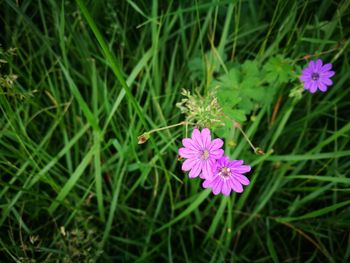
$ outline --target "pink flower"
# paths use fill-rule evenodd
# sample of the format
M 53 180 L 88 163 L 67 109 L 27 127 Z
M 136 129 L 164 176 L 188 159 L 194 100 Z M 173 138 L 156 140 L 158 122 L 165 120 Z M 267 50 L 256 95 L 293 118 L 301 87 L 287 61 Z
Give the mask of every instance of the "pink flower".
M 208 128 L 204 128 L 201 132 L 197 129 L 194 129 L 192 133 L 192 138 L 184 138 L 182 141 L 184 148 L 180 148 L 178 152 L 180 156 L 186 159 L 182 165 L 182 170 L 186 171 L 190 171 L 188 176 L 191 178 L 197 177 L 198 175 L 202 178 L 210 178 L 213 174 L 213 167 L 215 164 L 217 159 L 221 158 L 225 152 L 220 148 L 223 146 L 223 142 L 221 139 L 217 139 L 211 140 L 210 130 Z
M 214 175 L 210 178 L 206 178 L 203 184 L 203 188 L 211 188 L 215 196 L 221 192 L 224 196 L 228 196 L 232 190 L 239 193 L 243 192 L 243 188 L 242 185 L 249 185 L 250 182 L 247 177 L 242 174 L 251 171 L 251 167 L 247 165 L 243 165 L 243 160 L 237 160 L 231 161 L 226 155 L 218 160 L 213 168 Z

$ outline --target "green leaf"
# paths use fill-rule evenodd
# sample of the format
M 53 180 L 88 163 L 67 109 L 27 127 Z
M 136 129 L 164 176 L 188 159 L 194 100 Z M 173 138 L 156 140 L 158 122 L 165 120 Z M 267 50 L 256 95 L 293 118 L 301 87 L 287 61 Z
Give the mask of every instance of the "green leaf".
M 265 71 L 266 77 L 265 75 L 265 80 L 270 83 L 272 83 L 277 82 L 278 84 L 287 83 L 289 80 L 293 70 L 293 67 L 290 59 L 285 59 L 282 55 L 278 55 L 278 56 L 271 58 L 265 65 L 263 69 Z
M 217 92 L 217 98 L 221 106 L 224 107 L 228 104 L 231 108 L 238 104 L 241 100 L 241 99 L 239 96 L 239 95 L 238 91 L 234 91 L 230 89 L 226 88 L 220 88 Z
M 268 90 L 261 87 L 256 87 L 254 88 L 250 88 L 242 89 L 242 93 L 246 96 L 258 102 L 263 100 L 267 91 Z
M 246 117 L 244 111 L 240 110 L 233 110 L 232 113 L 232 118 L 237 121 L 240 122 L 242 122 L 246 121 Z
M 241 110 L 236 109 L 224 108 L 223 110 L 225 114 L 230 120 L 230 126 L 232 126 L 232 120 L 234 120 L 240 122 L 244 122 L 246 119 L 245 112 Z
M 247 96 L 243 96 L 241 102 L 239 104 L 239 108 L 242 110 L 247 114 L 249 114 L 254 108 L 254 104 L 252 100 Z
M 257 61 L 254 61 L 248 60 L 243 63 L 241 70 L 241 74 L 243 79 L 241 84 L 243 89 L 250 88 L 255 88 L 261 85 L 261 80 L 262 78 Z
M 219 79 L 221 86 L 221 87 L 226 88 L 233 90 L 235 89 L 239 89 L 240 76 L 240 72 L 239 71 L 237 68 L 231 68 L 228 73 L 223 75 Z
M 242 73 L 245 77 L 252 78 L 259 78 L 261 74 L 260 73 L 259 67 L 257 61 L 246 60 L 242 65 Z

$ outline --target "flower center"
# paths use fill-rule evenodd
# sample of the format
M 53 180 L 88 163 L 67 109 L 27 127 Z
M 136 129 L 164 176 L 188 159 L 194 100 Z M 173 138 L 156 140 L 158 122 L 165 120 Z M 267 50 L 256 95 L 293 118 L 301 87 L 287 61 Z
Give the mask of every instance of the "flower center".
M 222 167 L 219 173 L 219 174 L 222 178 L 226 178 L 230 176 L 231 175 L 230 168 L 226 167 Z
M 319 78 L 319 74 L 314 72 L 314 73 L 311 74 L 311 76 L 312 80 L 317 81 Z
M 209 153 L 207 149 L 206 149 L 202 152 L 201 159 L 203 160 L 207 160 L 209 157 Z

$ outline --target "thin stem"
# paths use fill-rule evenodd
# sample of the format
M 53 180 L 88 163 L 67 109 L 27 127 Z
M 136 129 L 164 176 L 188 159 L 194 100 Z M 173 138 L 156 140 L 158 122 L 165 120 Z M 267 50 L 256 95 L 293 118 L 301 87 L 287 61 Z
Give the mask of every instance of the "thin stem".
M 344 45 L 344 41 L 341 41 L 337 43 L 335 47 L 328 50 L 322 52 L 318 52 L 313 54 L 308 54 L 302 57 L 295 60 L 295 62 L 303 60 L 307 60 L 313 57 L 318 57 L 325 54 L 330 53 L 331 53 L 338 50 L 339 49 Z
M 175 124 L 159 128 L 154 129 L 146 133 L 150 134 L 158 131 L 159 131 L 172 128 L 175 127 L 183 125 L 193 124 L 193 125 L 195 124 L 190 122 L 184 121 L 181 122 L 176 124 Z
M 187 132 L 187 126 L 188 124 L 192 124 L 195 125 L 195 124 L 190 122 L 184 121 L 181 122 L 176 124 L 175 124 L 159 128 L 151 130 L 151 131 L 146 132 L 139 136 L 138 137 L 138 144 L 143 144 L 150 138 L 150 134 L 154 133 L 155 132 L 171 128 L 183 125 L 186 125 L 186 134 Z
M 263 150 L 261 148 L 257 147 L 254 146 L 251 141 L 241 127 L 241 126 L 238 122 L 234 121 L 233 120 L 234 124 L 234 127 L 239 129 L 239 130 L 242 134 L 246 140 L 249 144 L 252 149 L 253 149 L 256 154 L 263 155 L 265 154 Z
M 258 148 L 257 148 L 253 145 L 251 141 L 239 125 L 238 127 L 237 127 L 240 131 L 251 147 L 254 151 L 255 152 L 257 152 Z

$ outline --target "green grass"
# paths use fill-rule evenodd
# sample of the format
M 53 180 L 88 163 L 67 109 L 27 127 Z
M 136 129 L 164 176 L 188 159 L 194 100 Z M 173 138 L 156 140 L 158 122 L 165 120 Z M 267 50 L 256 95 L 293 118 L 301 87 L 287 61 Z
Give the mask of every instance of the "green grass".
M 3 0 L 1 4 L 1 22 L 4 26 L 1 36 L 1 62 L 0 120 L 0 259 L 5 262 L 310 262 L 350 262 L 350 178 L 350 138 L 349 25 L 350 5 L 349 1 L 257 1 L 55 1 L 21 1 Z M 199 178 L 191 180 L 181 170 L 181 162 L 176 159 L 182 138 L 191 131 L 192 127 L 179 126 L 152 134 L 145 144 L 139 145 L 137 137 L 145 132 L 181 122 L 186 118 L 175 105 L 182 100 L 181 91 L 184 87 L 194 93 L 207 94 L 210 82 L 235 64 L 242 64 L 247 60 L 254 60 L 262 65 L 277 54 L 286 57 L 297 70 L 308 64 L 302 57 L 311 55 L 333 63 L 336 74 L 333 78 L 334 84 L 327 93 L 302 93 L 301 99 L 289 97 L 289 92 L 297 82 L 276 83 L 272 103 L 254 111 L 243 125 L 243 129 L 256 146 L 265 150 L 265 155 L 256 155 L 238 131 L 232 129 L 225 139 L 225 150 L 232 158 L 243 159 L 253 167 L 248 176 L 252 182 L 242 194 L 233 194 L 229 197 L 217 196 L 202 188 Z M 208 67 L 193 71 L 194 61 Z M 14 83 L 3 81 L 12 75 L 18 76 Z M 279 99 L 280 106 L 273 117 Z

